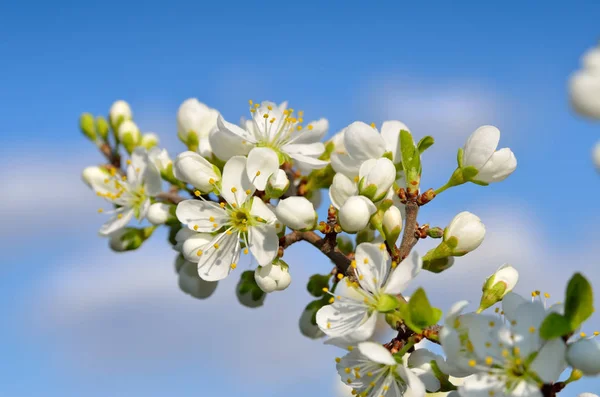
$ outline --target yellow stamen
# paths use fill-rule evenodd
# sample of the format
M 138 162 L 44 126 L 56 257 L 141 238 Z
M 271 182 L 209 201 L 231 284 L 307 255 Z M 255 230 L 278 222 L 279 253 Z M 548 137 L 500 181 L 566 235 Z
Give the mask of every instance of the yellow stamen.
M 236 193 L 237 192 L 237 188 L 236 187 L 232 187 L 231 190 L 232 193 Z
M 198 225 L 194 225 L 193 228 L 196 232 L 198 229 Z
M 129 158 L 126 162 L 128 166 L 129 165 L 132 163 L 130 159 Z
M 476 365 L 476 361 L 473 359 L 471 359 L 468 363 L 469 366 L 474 367 Z
M 347 373 L 350 373 L 351 371 L 351 369 L 349 368 L 345 368 L 345 370 L 343 370 Z
M 342 273 L 338 273 L 337 276 L 337 277 L 340 281 L 344 276 Z
M 329 291 L 327 287 L 323 287 L 322 290 L 323 292 L 327 293 Z
M 351 263 L 351 267 L 355 268 L 355 270 L 357 266 L 356 264 L 356 260 L 352 260 Z
M 203 253 L 203 251 L 202 250 L 198 250 L 197 252 L 197 256 L 201 256 Z
M 308 125 L 307 128 L 308 130 L 312 130 L 313 128 L 313 126 L 312 125 Z
M 256 176 L 260 176 L 261 174 L 260 170 L 256 172 Z
M 213 245 L 215 249 L 218 249 L 219 247 L 219 245 L 220 244 L 216 243 Z
M 586 333 L 585 332 L 581 332 L 580 335 L 583 339 L 584 338 L 586 337 Z
M 376 128 L 376 124 L 373 122 L 369 125 L 373 128 Z
M 532 326 L 529 328 L 529 332 L 533 334 L 535 332 L 535 328 L 536 327 Z
M 235 269 L 237 266 L 237 264 L 235 263 L 233 263 L 230 265 L 231 269 Z
M 391 265 L 392 269 L 395 269 L 397 267 L 398 263 L 396 261 L 392 261 Z
M 488 366 L 491 365 L 492 365 L 493 361 L 492 357 L 488 356 L 485 359 L 485 361 Z
M 348 346 L 347 349 L 349 351 L 353 351 L 354 347 L 352 346 Z
M 102 213 L 104 210 L 101 208 L 100 207 L 97 211 L 98 213 Z
M 330 305 L 331 304 L 334 303 L 335 299 L 336 298 L 331 297 L 329 300 Z
M 341 358 L 337 357 L 335 359 L 336 363 L 340 363 L 341 362 Z
M 210 178 L 209 181 L 210 184 L 215 184 L 215 180 L 212 178 Z
M 210 216 L 209 219 L 210 222 L 214 222 L 215 220 L 216 219 L 212 216 Z
M 245 253 L 243 254 L 248 254 L 248 252 L 249 252 L 247 248 L 246 249 L 245 248 L 243 252 Z

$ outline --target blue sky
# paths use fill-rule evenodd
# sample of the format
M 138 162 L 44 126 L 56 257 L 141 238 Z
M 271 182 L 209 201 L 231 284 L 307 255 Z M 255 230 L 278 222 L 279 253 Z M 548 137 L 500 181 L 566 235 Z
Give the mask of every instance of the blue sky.
M 521 270 L 520 292 L 545 288 L 560 297 L 567 274 L 578 269 L 599 281 L 598 252 L 593 233 L 600 217 L 597 201 L 600 182 L 590 160 L 591 147 L 599 138 L 600 125 L 576 118 L 568 108 L 566 79 L 578 66 L 580 55 L 600 39 L 598 2 L 540 3 L 429 2 L 421 5 L 398 2 L 226 2 L 30 2 L 5 2 L 0 5 L 0 124 L 4 218 L 0 242 L 4 255 L 0 272 L 0 314 L 6 321 L 1 329 L 0 396 L 240 396 L 331 396 L 334 379 L 332 351 L 299 336 L 296 318 L 309 299 L 303 288 L 309 274 L 327 271 L 327 262 L 311 252 L 309 263 L 291 259 L 294 282 L 289 291 L 269 298 L 264 308 L 255 311 L 239 308 L 232 293 L 236 279 L 221 284 L 213 300 L 197 302 L 179 293 L 171 265 L 173 254 L 158 235 L 139 252 L 115 256 L 95 233 L 102 220 L 94 212 L 100 204 L 79 180 L 82 168 L 102 160 L 77 131 L 77 118 L 84 111 L 105 115 L 114 99 L 125 99 L 132 105 L 135 119 L 144 131 L 156 131 L 172 155 L 183 149 L 176 139 L 175 112 L 182 101 L 193 96 L 222 112 L 232 122 L 247 114 L 247 99 L 288 100 L 310 118 L 328 117 L 332 134 L 355 120 L 379 123 L 390 118 L 403 120 L 417 137 L 431 133 L 438 142 L 425 156 L 424 183 L 436 188 L 446 181 L 457 149 L 477 126 L 494 123 L 502 131 L 501 145 L 513 148 L 520 166 L 506 182 L 486 188 L 471 186 L 448 191 L 423 210 L 423 220 L 443 226 L 458 212 L 467 209 L 481 216 L 490 233 L 479 253 L 470 254 L 440 278 L 424 275 L 422 283 L 441 307 L 464 297 L 477 301 L 480 281 L 503 262 L 511 262 Z M 589 379 L 566 389 L 566 397 L 581 391 L 600 391 L 599 379 Z

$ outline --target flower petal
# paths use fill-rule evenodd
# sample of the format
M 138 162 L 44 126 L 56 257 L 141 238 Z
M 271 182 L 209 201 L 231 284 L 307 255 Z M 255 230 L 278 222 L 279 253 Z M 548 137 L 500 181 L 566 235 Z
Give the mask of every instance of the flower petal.
M 331 185 L 329 189 L 329 196 L 331 201 L 335 208 L 339 209 L 346 201 L 349 197 L 354 196 L 358 194 L 358 188 L 357 183 L 352 180 L 342 173 L 336 173 L 334 177 Z
M 502 301 L 502 310 L 506 318 L 511 321 L 515 320 L 518 307 L 522 304 L 528 302 L 525 298 L 513 292 L 508 292 L 504 297 Z
M 403 123 L 399 121 L 394 120 L 392 121 L 386 121 L 382 124 L 381 131 L 381 135 L 385 142 L 386 146 L 386 151 L 391 151 L 392 153 L 394 163 L 398 163 L 402 160 L 401 156 L 400 147 L 400 131 L 403 130 L 410 131 L 407 126 Z
M 539 350 L 538 354 L 532 363 L 530 367 L 532 371 L 536 372 L 540 379 L 546 383 L 552 383 L 558 380 L 562 372 L 566 369 L 567 365 L 565 358 L 566 354 L 566 345 L 561 338 L 555 338 L 545 343 L 543 347 Z
M 322 155 L 325 150 L 325 145 L 321 142 L 315 142 L 311 143 L 301 144 L 302 143 L 287 144 L 282 147 L 282 151 L 289 154 L 300 154 L 313 157 L 318 157 Z
M 288 153 L 292 159 L 296 162 L 298 166 L 304 169 L 309 170 L 316 169 L 320 169 L 330 164 L 326 161 L 322 160 L 302 154 L 298 153 Z
M 517 167 L 517 161 L 512 151 L 508 148 L 503 148 L 493 153 L 489 159 L 481 169 L 474 179 L 488 183 L 499 182 L 507 178 Z
M 121 229 L 127 225 L 134 215 L 133 209 L 128 207 L 120 207 L 116 212 L 100 229 L 99 232 L 100 235 L 107 236 Z
M 376 129 L 362 122 L 353 122 L 347 129 L 344 135 L 344 145 L 349 155 L 355 160 L 361 163 L 369 159 L 376 159 L 381 157 L 386 151 L 385 141 L 377 131 Z
M 249 179 L 259 191 L 264 191 L 269 177 L 279 169 L 279 159 L 277 154 L 272 149 L 264 147 L 256 147 L 251 150 L 247 158 L 246 171 Z
M 210 245 L 214 238 L 215 237 L 208 233 L 193 233 L 182 242 L 181 247 L 181 252 L 186 260 L 191 262 L 198 263 L 201 255 L 204 255 L 204 253 Z
M 526 356 L 538 350 L 541 344 L 541 341 L 539 331 L 540 326 L 547 314 L 545 309 L 542 303 L 538 301 L 527 302 L 519 306 L 517 310 L 513 328 L 516 334 L 522 336 L 521 340 L 517 344 L 521 350 L 521 354 Z
M 369 315 L 368 318 L 353 331 L 343 336 L 339 337 L 333 337 L 328 339 L 325 343 L 326 344 L 337 346 L 341 348 L 346 348 L 347 346 L 351 346 L 355 345 L 359 342 L 365 341 L 371 338 L 374 334 L 377 323 L 378 314 L 374 312 Z
M 300 131 L 294 131 L 290 139 L 289 143 L 299 144 L 306 143 L 320 142 L 326 134 L 328 130 L 329 126 L 328 119 L 322 118 L 317 121 L 312 121 L 304 128 Z M 307 128 L 311 125 L 311 129 Z
M 384 288 L 385 293 L 394 295 L 403 292 L 412 279 L 414 279 L 420 271 L 422 267 L 422 259 L 416 251 L 412 251 L 410 255 L 401 262 L 396 268 L 392 270 L 391 274 Z
M 358 348 L 361 354 L 363 355 L 371 361 L 382 364 L 391 366 L 397 364 L 394 358 L 390 352 L 384 347 L 378 343 L 368 341 L 358 344 Z
M 279 245 L 279 241 L 276 232 L 275 226 L 271 224 L 260 224 L 258 225 L 249 227 L 248 240 L 249 248 L 255 258 L 260 266 L 265 266 L 272 262 L 275 257 L 276 257 Z
M 248 196 L 254 194 L 255 188 L 248 177 L 246 170 L 247 158 L 240 156 L 234 156 L 228 160 L 223 169 L 222 184 L 222 189 L 221 194 L 230 205 L 234 205 L 241 206 L 246 200 Z
M 247 155 L 253 146 L 253 143 L 242 138 L 238 135 L 233 133 L 227 129 L 221 129 L 217 128 L 210 131 L 209 140 L 210 146 L 212 151 L 216 157 L 224 161 L 229 160 L 231 157 L 239 155 Z
M 337 173 L 341 173 L 345 175 L 350 178 L 353 178 L 358 175 L 360 166 L 362 163 L 356 160 L 351 157 L 345 152 L 334 152 L 330 156 L 330 160 L 332 167 Z
M 500 131 L 494 126 L 487 125 L 478 128 L 468 139 L 464 147 L 463 158 L 463 166 L 475 166 L 479 171 L 490 158 L 495 151 L 498 145 L 500 137 Z
M 461 397 L 488 397 L 492 395 L 504 396 L 503 390 L 505 389 L 505 379 L 502 377 L 480 373 L 466 379 L 463 385 L 459 387 L 459 393 Z
M 261 218 L 268 223 L 272 223 L 277 220 L 276 216 L 272 210 L 258 197 L 253 197 L 252 202 L 251 210 L 250 211 L 251 215 L 256 216 Z
M 240 247 L 239 236 L 235 233 L 228 235 L 224 233 L 216 237 L 219 245 L 216 249 L 213 241 L 204 252 L 200 255 L 198 263 L 198 273 L 201 278 L 206 281 L 217 281 L 226 277 L 232 270 L 231 264 L 237 264 L 240 254 Z M 184 247 L 185 250 L 185 242 Z
M 397 372 L 399 376 L 403 379 L 406 384 L 407 388 L 403 395 L 405 397 L 425 397 L 426 391 L 425 386 L 421 380 L 409 369 L 401 365 L 397 366 Z
M 391 266 L 391 261 L 384 244 L 362 243 L 357 246 L 355 255 L 356 265 L 356 271 L 359 278 L 359 283 L 364 289 L 374 293 L 378 293 L 385 280 Z M 361 281 L 361 276 L 363 276 Z
M 221 208 L 217 203 L 198 200 L 184 200 L 177 205 L 176 212 L 176 216 L 182 223 L 186 224 L 189 229 L 199 232 L 213 232 L 219 229 L 227 222 L 229 218 L 225 210 Z
M 324 333 L 331 337 L 336 337 L 345 336 L 355 331 L 365 322 L 369 319 L 367 305 L 360 305 L 355 303 L 349 304 L 336 301 L 332 304 L 324 306 L 317 312 L 316 317 L 317 324 Z

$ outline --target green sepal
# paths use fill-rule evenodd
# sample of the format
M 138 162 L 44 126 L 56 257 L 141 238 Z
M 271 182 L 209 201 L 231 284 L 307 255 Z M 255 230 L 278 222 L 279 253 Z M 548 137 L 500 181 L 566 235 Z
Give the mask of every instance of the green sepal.
M 440 382 L 440 387 L 439 392 L 448 392 L 456 390 L 458 388 L 449 381 L 449 375 L 443 373 L 437 364 L 436 360 L 431 360 L 430 364 L 434 374 Z
M 440 273 L 450 268 L 454 263 L 453 257 L 441 257 L 443 258 L 438 258 L 430 260 L 423 260 L 423 269 L 429 271 L 433 273 Z
M 396 296 L 388 294 L 384 294 L 379 297 L 377 305 L 376 310 L 381 313 L 386 313 L 391 312 L 397 309 L 400 304 L 400 300 Z
M 385 152 L 382 156 L 384 158 L 386 158 L 393 162 L 393 153 L 390 151 Z
M 402 162 L 405 171 L 407 191 L 414 192 L 418 191 L 420 183 L 421 165 L 420 154 L 415 144 L 412 136 L 410 132 L 405 130 L 401 130 L 400 135 Z
M 459 148 L 457 152 L 457 160 L 458 168 L 462 168 L 463 166 L 463 152 L 464 152 L 462 148 Z
M 104 141 L 108 141 L 109 128 L 110 130 L 109 125 L 107 121 L 104 117 L 100 116 L 96 116 L 96 130 L 98 134 Z
M 482 311 L 501 301 L 504 296 L 507 292 L 507 286 L 505 282 L 500 281 L 492 286 L 484 289 L 480 302 L 479 311 Z M 486 286 L 488 283 L 486 281 Z
M 437 324 L 442 315 L 442 311 L 440 309 L 432 307 L 429 302 L 425 292 L 422 288 L 420 288 L 412 294 L 408 303 L 400 302 L 399 311 L 404 323 L 416 333 L 421 333 L 424 328 Z
M 434 144 L 434 138 L 430 136 L 424 136 L 426 137 L 421 138 L 417 144 L 418 151 L 422 154 L 422 153 Z

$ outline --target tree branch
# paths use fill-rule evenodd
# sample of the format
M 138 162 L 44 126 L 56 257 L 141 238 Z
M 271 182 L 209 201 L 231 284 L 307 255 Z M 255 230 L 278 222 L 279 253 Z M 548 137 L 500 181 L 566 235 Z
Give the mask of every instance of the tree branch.
M 280 246 L 286 248 L 299 241 L 305 241 L 311 244 L 317 248 L 333 261 L 338 270 L 343 273 L 346 274 L 350 266 L 351 260 L 342 252 L 336 247 L 332 247 L 332 245 L 327 243 L 327 240 L 318 236 L 315 232 L 311 231 L 303 232 L 297 231 L 293 231 L 280 239 Z
M 417 229 L 417 218 L 419 207 L 416 201 L 407 201 L 405 207 L 406 220 L 405 225 L 405 229 L 402 238 L 398 254 L 399 256 L 399 261 L 400 261 L 407 257 L 413 248 L 416 244 L 418 240 Z

